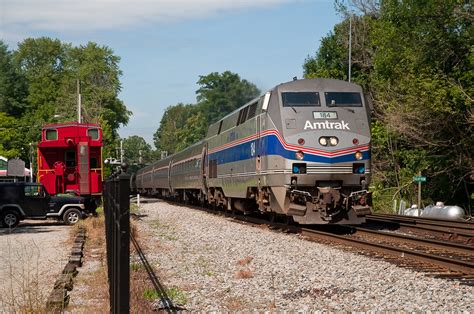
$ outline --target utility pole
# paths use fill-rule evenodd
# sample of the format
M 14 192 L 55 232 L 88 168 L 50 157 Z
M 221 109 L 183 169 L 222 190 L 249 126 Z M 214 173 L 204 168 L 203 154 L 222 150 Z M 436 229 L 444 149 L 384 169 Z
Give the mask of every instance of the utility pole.
M 81 101 L 80 86 L 80 82 L 78 78 L 77 80 L 77 106 L 78 123 L 80 123 L 82 122 L 81 115 Z
M 350 13 L 349 26 L 349 40 L 348 65 L 348 82 L 351 82 L 351 55 L 352 37 L 352 12 Z
M 122 165 L 123 163 L 123 156 L 124 158 L 123 154 L 124 156 L 123 145 L 123 140 L 121 140 L 120 143 L 120 161 Z

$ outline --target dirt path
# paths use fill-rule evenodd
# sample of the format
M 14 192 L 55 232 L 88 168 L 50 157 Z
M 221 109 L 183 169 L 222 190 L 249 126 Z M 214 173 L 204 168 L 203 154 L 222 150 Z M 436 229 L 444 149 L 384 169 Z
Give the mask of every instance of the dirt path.
M 26 220 L 11 232 L 4 228 L 0 228 L 0 313 L 16 311 L 29 312 L 45 305 L 46 299 L 51 291 L 54 282 L 66 264 L 72 244 L 68 243 L 71 227 L 52 221 L 38 221 Z

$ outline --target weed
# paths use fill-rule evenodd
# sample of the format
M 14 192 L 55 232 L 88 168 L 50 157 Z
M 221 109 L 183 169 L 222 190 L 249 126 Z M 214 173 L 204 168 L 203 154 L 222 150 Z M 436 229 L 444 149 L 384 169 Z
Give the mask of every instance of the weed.
M 232 312 L 239 311 L 242 307 L 244 303 L 242 300 L 235 297 L 232 297 L 228 299 L 227 304 L 227 308 Z
M 2 282 L 3 287 L 0 291 L 0 308 L 4 308 L 5 311 L 24 313 L 41 313 L 45 312 L 44 302 L 49 291 L 40 286 L 40 282 L 44 274 L 40 274 L 39 268 L 40 262 L 40 252 L 38 247 L 35 242 L 25 244 L 13 243 L 8 239 L 6 252 L 2 252 L 3 257 L 7 260 L 8 277 Z
M 155 219 L 150 223 L 153 227 L 158 228 L 165 228 L 165 229 L 169 228 L 169 225 L 165 224 L 161 222 L 160 221 L 159 219 Z
M 173 302 L 177 304 L 184 305 L 187 303 L 187 297 L 185 293 L 177 288 L 178 287 L 172 287 L 165 290 L 169 298 L 173 300 Z
M 165 293 L 172 301 L 172 302 L 177 304 L 184 305 L 187 303 L 187 297 L 185 293 L 177 288 L 178 287 L 173 287 L 165 289 Z M 163 294 L 155 290 L 155 289 L 148 288 L 143 291 L 143 298 L 149 301 L 153 301 L 162 297 L 163 297 Z
M 157 299 L 160 298 L 160 294 L 154 289 L 148 288 L 143 291 L 143 298 L 144 298 L 149 301 L 152 301 Z
M 253 276 L 253 271 L 249 269 L 243 269 L 236 272 L 235 277 L 237 279 L 245 279 L 252 278 Z
M 130 270 L 133 271 L 137 271 L 145 266 L 142 265 L 144 264 L 138 263 L 131 263 L 130 266 Z
M 246 257 L 245 258 L 238 261 L 237 264 L 241 266 L 248 265 L 253 259 L 253 257 L 248 256 Z
M 99 214 L 99 215 L 104 213 L 104 209 L 103 206 L 100 206 L 96 208 L 96 213 Z

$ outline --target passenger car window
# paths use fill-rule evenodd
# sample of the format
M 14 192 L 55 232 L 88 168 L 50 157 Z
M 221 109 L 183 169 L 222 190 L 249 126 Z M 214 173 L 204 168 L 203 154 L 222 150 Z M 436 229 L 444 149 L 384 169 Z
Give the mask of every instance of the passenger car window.
M 320 106 L 320 98 L 318 92 L 282 92 L 282 101 L 283 107 L 309 107 Z
M 327 92 L 325 93 L 326 105 L 329 107 L 362 107 L 362 102 L 360 93 L 354 92 Z

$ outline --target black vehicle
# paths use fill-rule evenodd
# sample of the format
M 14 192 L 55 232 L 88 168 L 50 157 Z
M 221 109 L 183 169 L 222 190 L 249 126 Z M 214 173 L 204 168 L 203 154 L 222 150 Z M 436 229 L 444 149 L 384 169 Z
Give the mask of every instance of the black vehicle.
M 85 206 L 85 198 L 73 195 L 59 195 L 53 196 L 49 195 L 43 185 L 38 183 L 31 183 L 19 182 L 17 183 L 0 183 L 0 226 L 13 228 L 17 226 L 21 220 L 27 219 L 44 219 L 51 218 L 64 221 L 67 224 L 75 224 L 83 217 L 95 213 L 95 206 Z

